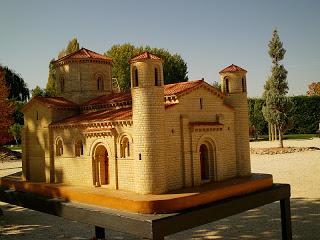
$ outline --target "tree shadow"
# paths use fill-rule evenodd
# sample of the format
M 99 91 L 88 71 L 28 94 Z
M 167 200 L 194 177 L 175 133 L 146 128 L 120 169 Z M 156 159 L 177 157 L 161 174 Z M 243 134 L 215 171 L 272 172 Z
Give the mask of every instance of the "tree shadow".
M 229 239 L 233 240 L 240 239 L 247 239 L 276 240 L 281 239 L 280 204 L 278 203 L 269 204 L 262 207 L 250 210 L 244 213 L 240 214 L 172 235 L 164 239 L 184 240 L 191 239 L 195 240 L 224 239 Z M 4 211 L 4 215 L 0 217 L 0 239 L 6 240 L 21 239 L 27 240 L 36 239 L 90 239 L 94 234 L 94 226 L 72 221 L 66 220 L 62 218 L 7 204 L 1 207 Z M 315 199 L 293 198 L 291 202 L 292 221 L 293 239 L 317 239 L 320 235 L 320 199 Z M 107 230 L 107 240 L 135 240 L 140 238 L 126 234 Z
M 168 237 L 168 239 L 229 239 L 233 240 L 240 239 L 245 239 L 276 240 L 281 239 L 280 205 L 279 202 L 267 205 L 262 207 L 250 210 L 246 212 L 192 229 Z M 319 239 L 320 233 L 320 199 L 313 199 L 295 198 L 291 200 L 292 227 L 293 239 Z

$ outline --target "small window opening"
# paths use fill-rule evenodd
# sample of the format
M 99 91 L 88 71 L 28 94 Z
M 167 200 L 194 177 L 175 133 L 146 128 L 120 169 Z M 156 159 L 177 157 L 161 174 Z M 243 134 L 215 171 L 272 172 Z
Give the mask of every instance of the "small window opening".
M 56 155 L 59 156 L 63 155 L 63 144 L 61 139 L 59 139 L 56 144 Z
M 154 70 L 155 86 L 159 86 L 160 85 L 158 81 L 158 70 L 156 67 Z
M 100 76 L 98 76 L 97 81 L 97 88 L 98 90 L 103 91 L 104 90 L 103 81 L 102 77 Z
M 138 74 L 138 70 L 137 67 L 134 71 L 134 87 L 137 87 L 139 84 Z
M 61 92 L 64 92 L 65 88 L 65 81 L 64 77 L 61 77 L 60 80 L 60 88 Z
M 200 98 L 200 109 L 203 109 L 203 100 L 204 99 Z
M 227 77 L 225 80 L 225 87 L 226 93 L 229 93 L 229 80 Z
M 139 155 L 139 160 L 142 160 L 142 157 L 140 152 Z
M 39 114 L 37 110 L 36 113 L 36 120 L 39 120 Z
M 246 92 L 246 83 L 244 78 L 242 78 L 242 91 L 245 92 Z
M 126 137 L 122 139 L 120 146 L 120 156 L 121 158 L 125 158 L 130 156 L 130 146 L 129 141 L 127 137 Z
M 83 145 L 81 140 L 78 140 L 75 145 L 75 156 L 80 157 L 82 154 L 83 156 Z

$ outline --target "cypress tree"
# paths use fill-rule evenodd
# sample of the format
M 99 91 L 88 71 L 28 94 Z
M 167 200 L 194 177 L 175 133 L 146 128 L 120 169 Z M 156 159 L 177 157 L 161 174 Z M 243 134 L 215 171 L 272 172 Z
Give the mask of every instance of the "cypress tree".
M 265 105 L 262 110 L 265 118 L 269 123 L 275 125 L 279 133 L 279 141 L 280 147 L 283 147 L 283 135 L 284 133 L 290 125 L 290 120 L 288 114 L 292 106 L 291 100 L 285 96 L 288 92 L 287 71 L 283 65 L 279 63 L 284 57 L 286 51 L 283 47 L 283 44 L 280 40 L 277 29 L 273 31 L 272 37 L 268 45 L 269 49 L 268 53 L 272 60 L 271 74 L 268 78 L 265 84 L 264 88 L 264 92 L 263 96 L 265 100 Z

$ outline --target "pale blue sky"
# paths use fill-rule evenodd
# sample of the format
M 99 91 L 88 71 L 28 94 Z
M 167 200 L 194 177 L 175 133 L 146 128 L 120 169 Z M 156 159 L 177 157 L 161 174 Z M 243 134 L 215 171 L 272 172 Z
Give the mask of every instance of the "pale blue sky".
M 219 80 L 219 70 L 232 63 L 240 66 L 248 70 L 248 90 L 249 96 L 260 96 L 263 90 L 263 86 L 271 67 L 271 61 L 267 53 L 267 44 L 271 37 L 272 30 L 277 27 L 287 52 L 283 63 L 288 70 L 289 94 L 294 95 L 306 94 L 307 84 L 313 81 L 319 81 L 320 63 L 320 1 L 283 1 L 273 0 L 263 1 L 249 0 L 227 1 L 201 0 L 197 1 L 177 0 L 158 1 L 148 0 L 140 1 L 136 0 L 100 1 L 65 1 L 57 0 L 53 1 L 37 0 L 28 1 L 8 0 L 0 0 L 0 63 L 13 69 L 23 77 L 31 89 L 38 85 L 45 87 L 48 73 L 48 64 L 67 43 L 72 37 L 77 37 L 80 45 L 102 54 L 114 44 L 129 42 L 135 45 L 149 45 L 153 47 L 165 48 L 173 53 L 178 52 L 188 64 L 189 79 L 199 79 L 204 77 L 207 82 L 211 83 L 215 80 Z

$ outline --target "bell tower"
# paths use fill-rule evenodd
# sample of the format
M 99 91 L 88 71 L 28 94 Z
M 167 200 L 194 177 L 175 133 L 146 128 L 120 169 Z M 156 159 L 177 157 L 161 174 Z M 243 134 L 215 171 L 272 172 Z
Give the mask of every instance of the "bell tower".
M 148 52 L 145 52 L 134 57 L 130 60 L 131 68 L 131 86 L 132 102 L 133 124 L 134 157 L 135 165 L 135 187 L 136 191 L 145 194 L 151 193 L 156 194 L 163 193 L 167 191 L 166 163 L 165 158 L 165 129 L 164 125 L 165 117 L 164 92 L 163 68 L 161 58 Z
M 251 174 L 250 154 L 249 139 L 249 124 L 248 113 L 247 92 L 246 75 L 247 71 L 237 66 L 232 64 L 219 72 L 221 79 L 221 91 L 226 95 L 225 102 L 226 103 L 234 107 L 236 111 L 235 122 L 236 145 L 237 167 L 237 176 L 247 176 Z

